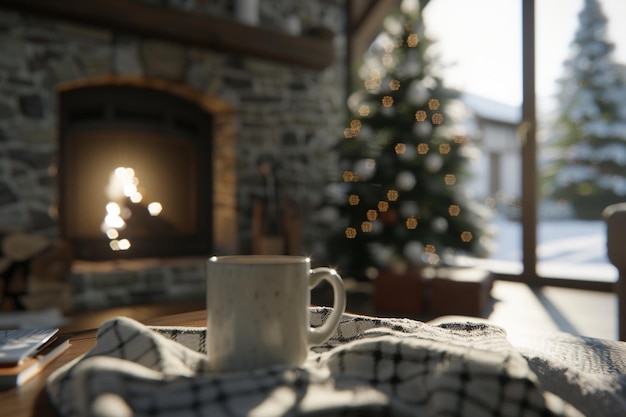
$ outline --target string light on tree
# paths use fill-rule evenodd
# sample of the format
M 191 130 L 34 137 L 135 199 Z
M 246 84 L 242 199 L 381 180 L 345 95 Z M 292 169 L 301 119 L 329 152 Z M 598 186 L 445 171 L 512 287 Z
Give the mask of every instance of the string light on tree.
M 460 206 L 456 204 L 452 204 L 451 206 L 450 204 L 448 211 L 450 216 L 454 217 L 459 216 L 461 210 Z
M 407 40 L 407 45 L 412 48 L 416 47 L 417 46 L 419 42 L 419 38 L 417 34 L 413 33 L 412 33 L 408 35 Z
M 461 240 L 466 243 L 471 242 L 473 238 L 473 234 L 469 231 L 465 231 L 461 233 Z
M 344 171 L 342 175 L 343 181 L 346 182 L 352 182 L 357 181 L 357 178 L 353 171 Z
M 431 110 L 438 110 L 440 107 L 440 103 L 438 99 L 432 98 L 429 100 L 428 101 L 428 108 Z
M 447 186 L 451 186 L 456 184 L 456 176 L 453 174 L 446 174 L 444 178 L 444 181 Z
M 384 29 L 371 47 L 358 74 L 362 76 L 363 88 L 351 94 L 348 102 L 351 115 L 346 135 L 350 140 L 341 141 L 339 165 L 342 171 L 339 179 L 345 198 L 332 200 L 340 214 L 338 232 L 329 239 L 330 261 L 358 277 L 372 277 L 371 271 L 387 269 L 395 270 L 421 264 L 438 265 L 443 262 L 441 254 L 446 254 L 446 260 L 451 259 L 449 254 L 485 254 L 482 246 L 485 221 L 480 210 L 475 210 L 479 203 L 469 202 L 463 187 L 468 161 L 464 147 L 474 146 L 465 136 L 451 104 L 457 96 L 456 92 L 447 88 L 428 50 L 433 41 L 426 35 L 421 13 L 427 1 L 403 0 L 399 11 L 385 20 Z
M 442 114 L 440 113 L 436 113 L 432 115 L 431 120 L 434 125 L 441 125 L 443 122 L 444 118 Z

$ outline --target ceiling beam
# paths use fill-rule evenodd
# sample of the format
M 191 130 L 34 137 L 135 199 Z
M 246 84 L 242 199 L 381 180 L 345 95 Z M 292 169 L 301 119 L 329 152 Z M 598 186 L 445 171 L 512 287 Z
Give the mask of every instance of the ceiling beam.
M 128 0 L 0 0 L 0 8 L 9 7 L 28 13 L 50 17 L 54 17 L 147 37 L 155 37 L 191 45 L 199 46 L 227 52 L 253 56 L 318 69 L 326 68 L 334 62 L 333 33 L 328 30 L 320 29 L 302 36 L 293 36 L 269 29 L 241 24 L 233 20 L 186 12 L 152 4 Z
M 348 43 L 349 63 L 359 63 L 364 53 L 375 38 L 381 31 L 384 18 L 393 8 L 399 5 L 400 0 L 348 0 L 348 13 L 349 17 L 348 28 Z

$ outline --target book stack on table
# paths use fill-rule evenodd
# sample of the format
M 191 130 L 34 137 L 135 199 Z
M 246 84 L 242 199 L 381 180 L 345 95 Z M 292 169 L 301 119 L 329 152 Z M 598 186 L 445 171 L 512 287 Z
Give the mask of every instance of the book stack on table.
M 30 329 L 0 330 L 0 389 L 6 389 L 23 385 L 69 348 L 69 336 L 59 335 L 59 328 L 47 328 L 43 329 Z

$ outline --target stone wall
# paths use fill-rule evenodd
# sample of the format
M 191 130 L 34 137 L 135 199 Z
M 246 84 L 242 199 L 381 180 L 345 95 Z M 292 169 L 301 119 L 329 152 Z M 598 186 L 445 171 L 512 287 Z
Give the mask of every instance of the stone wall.
M 342 134 L 345 97 L 345 0 L 321 0 L 302 2 L 283 0 L 262 3 L 260 24 L 276 29 L 285 21 L 296 21 L 305 26 L 326 26 L 335 33 L 336 60 L 333 66 L 320 71 L 272 61 L 218 52 L 155 39 L 147 39 L 70 22 L 24 14 L 0 7 L 0 146 L 0 231 L 17 230 L 57 237 L 55 189 L 56 113 L 56 90 L 61 83 L 104 76 L 134 76 L 155 78 L 188 85 L 208 95 L 219 97 L 237 108 L 237 215 L 242 253 L 250 250 L 252 200 L 263 192 L 258 170 L 260 159 L 269 158 L 279 163 L 278 178 L 284 194 L 297 203 L 303 214 L 303 245 L 308 254 L 315 254 L 324 232 L 316 221 L 315 209 L 323 198 L 324 189 L 335 162 L 329 150 Z M 173 1 L 141 0 L 160 5 L 228 17 L 233 14 L 231 1 L 201 1 L 186 0 Z M 76 277 L 70 278 L 85 293 L 97 293 L 89 284 L 76 282 Z

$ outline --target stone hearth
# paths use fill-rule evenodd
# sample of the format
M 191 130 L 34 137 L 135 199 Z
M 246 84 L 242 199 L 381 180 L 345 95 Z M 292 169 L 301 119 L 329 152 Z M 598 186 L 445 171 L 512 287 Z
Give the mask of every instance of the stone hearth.
M 318 245 L 324 237 L 325 223 L 316 216 L 316 209 L 323 200 L 325 185 L 337 166 L 330 148 L 342 137 L 346 79 L 344 62 L 345 0 L 298 1 L 262 2 L 261 23 L 271 27 L 285 17 L 299 16 L 303 25 L 325 27 L 335 33 L 336 58 L 334 64 L 321 70 L 256 57 L 213 50 L 196 46 L 29 13 L 0 6 L 0 133 L 0 231 L 17 230 L 53 237 L 59 236 L 57 204 L 57 93 L 63 85 L 101 79 L 154 80 L 194 91 L 207 97 L 217 97 L 237 110 L 231 124 L 221 126 L 235 139 L 236 192 L 228 204 L 238 237 L 236 252 L 249 253 L 251 247 L 253 202 L 263 191 L 263 183 L 259 175 L 259 162 L 269 158 L 281 162 L 277 176 L 282 192 L 297 204 L 302 216 L 302 248 L 311 256 L 324 252 Z M 75 286 L 76 307 L 81 308 L 140 302 L 184 299 L 203 293 L 204 263 L 198 259 L 144 260 L 137 268 L 131 264 L 118 262 L 99 264 L 77 262 L 68 280 Z M 229 17 L 228 2 L 196 2 L 170 1 L 166 7 L 193 12 Z M 222 169 L 218 158 L 215 169 Z M 217 203 L 227 201 L 217 196 Z

